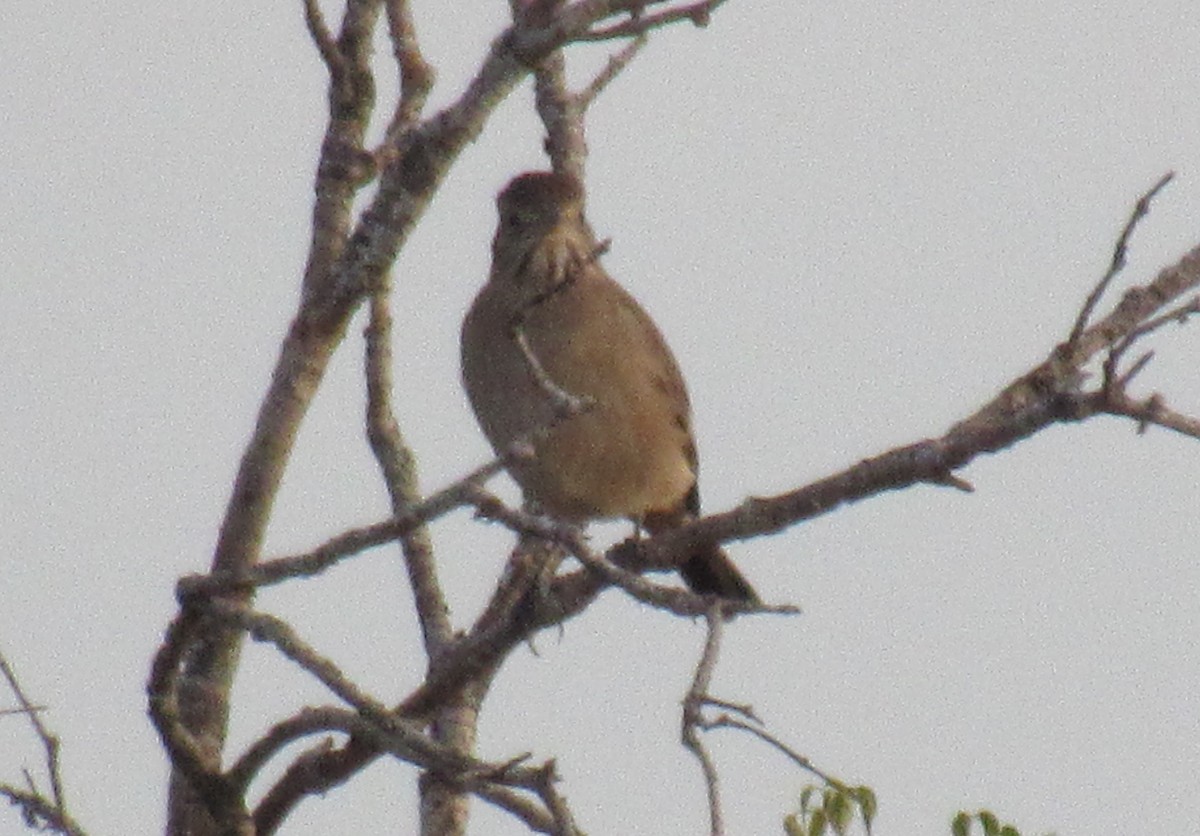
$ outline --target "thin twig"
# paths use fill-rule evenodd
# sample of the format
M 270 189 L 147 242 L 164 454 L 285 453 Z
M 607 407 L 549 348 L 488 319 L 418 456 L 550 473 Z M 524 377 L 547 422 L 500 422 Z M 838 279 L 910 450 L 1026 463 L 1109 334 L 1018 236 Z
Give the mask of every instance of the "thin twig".
M 1073 348 L 1078 342 L 1089 322 L 1096 306 L 1111 282 L 1126 264 L 1128 243 L 1139 222 L 1148 214 L 1151 200 L 1174 178 L 1174 172 L 1167 171 L 1151 188 L 1139 198 L 1116 243 L 1108 270 L 1090 293 L 1078 315 L 1067 341 L 1067 345 Z
M 0 710 L 0 717 L 15 715 L 21 715 L 31 713 L 37 713 L 46 711 L 48 707 L 39 705 L 40 706 L 31 706 L 28 708 L 21 707 L 21 708 L 6 709 Z
M 311 646 L 302 640 L 299 635 L 288 623 L 277 617 L 218 599 L 205 605 L 208 613 L 247 632 L 253 639 L 270 643 L 286 657 L 315 677 L 334 694 L 367 718 L 386 724 L 389 716 L 388 708 L 350 680 L 332 660 L 320 654 Z
M 712 605 L 713 597 L 698 594 L 684 588 L 655 584 L 603 557 L 590 548 L 578 527 L 509 507 L 493 495 L 477 487 L 470 490 L 479 516 L 502 524 L 517 533 L 537 537 L 560 545 L 588 569 L 602 577 L 609 584 L 619 587 L 637 600 L 677 615 L 693 617 L 705 614 Z M 794 614 L 797 608 L 787 605 L 764 605 L 723 600 L 722 605 L 726 613 L 761 613 Z M 624 544 L 614 547 L 613 552 L 618 553 L 626 549 Z
M 563 796 L 556 790 L 557 772 L 556 762 L 552 759 L 545 763 L 540 772 L 540 779 L 537 790 L 543 802 L 550 811 L 554 819 L 556 836 L 582 836 L 575 823 L 574 818 Z
M 47 776 L 50 782 L 53 802 L 56 809 L 65 812 L 65 799 L 60 768 L 60 742 L 57 736 L 50 732 L 40 718 L 40 709 L 34 706 L 24 693 L 12 668 L 4 656 L 0 654 L 0 672 L 4 677 L 18 702 L 21 710 L 26 713 L 29 723 L 34 729 L 44 749 Z
M 5 796 L 22 809 L 29 823 L 39 822 L 47 828 L 69 836 L 83 836 L 84 831 L 67 813 L 64 786 L 61 775 L 60 754 L 60 740 L 42 721 L 40 714 L 44 709 L 33 704 L 25 694 L 13 669 L 4 656 L 0 653 L 0 671 L 17 700 L 19 708 L 7 713 L 23 713 L 39 738 L 45 754 L 45 768 L 51 791 L 51 798 L 45 798 L 37 789 L 31 775 L 26 771 L 27 793 L 5 784 L 0 784 L 0 795 Z
M 648 37 L 643 33 L 638 35 L 614 55 L 609 57 L 603 70 L 584 88 L 575 94 L 575 98 L 582 110 L 586 110 L 598 97 L 633 60 L 648 42 Z
M 545 370 L 533 351 L 530 345 L 524 329 L 520 324 L 514 328 L 513 338 L 524 357 L 529 369 L 537 384 L 553 401 L 556 422 L 579 414 L 591 408 L 594 404 L 594 400 L 586 396 L 578 396 L 558 386 Z
M 385 134 L 381 149 L 395 149 L 403 136 L 417 124 L 435 80 L 434 68 L 425 60 L 420 48 L 409 0 L 386 0 L 386 12 L 393 53 L 399 75 L 401 93 L 391 120 Z
M 1132 330 L 1117 343 L 1110 352 L 1109 357 L 1105 364 L 1107 372 L 1110 362 L 1114 370 L 1122 355 L 1138 340 L 1171 323 L 1185 324 L 1189 317 L 1200 312 L 1200 296 L 1196 296 L 1189 301 L 1162 314 L 1148 319 L 1142 324 Z
M 519 793 L 507 788 L 493 785 L 484 785 L 473 791 L 478 797 L 510 813 L 523 822 L 532 832 L 552 834 L 557 833 L 554 817 L 541 805 Z
M 186 576 L 179 581 L 177 595 L 184 599 L 194 596 L 206 596 L 237 589 L 269 586 L 293 578 L 314 576 L 348 558 L 374 547 L 388 543 L 447 513 L 470 503 L 471 487 L 482 483 L 502 471 L 509 461 L 527 456 L 528 452 L 524 446 L 515 445 L 508 453 L 484 464 L 405 511 L 398 517 L 342 532 L 309 552 L 262 561 L 240 575 L 213 574 Z
M 793 749 L 760 726 L 732 716 L 728 714 L 723 714 L 711 721 L 701 721 L 701 728 L 708 730 L 723 728 L 737 729 L 751 734 L 772 746 L 793 761 L 796 765 L 812 774 L 830 786 L 843 786 L 842 782 L 816 767 L 808 758 Z
M 726 1 L 724 0 L 704 0 L 650 14 L 634 15 L 627 21 L 606 27 L 589 30 L 577 39 L 583 41 L 597 41 L 644 35 L 652 30 L 686 20 L 698 27 L 706 27 L 710 21 L 712 13 Z
M 415 456 L 405 441 L 392 406 L 392 338 L 389 289 L 385 286 L 372 295 L 370 306 L 370 322 L 365 335 L 365 371 L 367 394 L 366 425 L 371 448 L 385 482 L 394 515 L 398 518 L 420 503 Z M 449 607 L 438 576 L 432 541 L 426 526 L 413 526 L 400 536 L 402 550 L 427 655 L 432 658 L 452 639 L 453 629 L 449 614 Z
M 719 653 L 724 621 L 724 615 L 720 605 L 713 605 L 706 615 L 707 635 L 703 651 L 696 667 L 692 683 L 683 701 L 681 732 L 682 743 L 699 760 L 705 782 L 710 816 L 710 836 L 723 836 L 724 829 L 720 797 L 719 776 L 714 762 L 699 734 L 704 722 L 702 710 L 705 703 L 709 698 L 708 691 Z
M 747 720 L 761 725 L 763 723 L 751 705 L 743 703 L 737 703 L 715 698 L 707 695 L 704 700 L 705 705 L 724 709 L 746 718 Z
M 345 61 L 329 28 L 317 0 L 304 0 L 305 21 L 311 37 L 334 82 L 340 83 L 345 74 Z

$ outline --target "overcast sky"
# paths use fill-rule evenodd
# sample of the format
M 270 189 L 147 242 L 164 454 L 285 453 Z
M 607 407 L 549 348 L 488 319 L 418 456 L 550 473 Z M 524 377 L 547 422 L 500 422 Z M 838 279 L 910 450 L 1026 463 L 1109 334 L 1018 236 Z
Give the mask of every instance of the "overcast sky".
M 1145 281 L 1200 240 L 1200 23 L 1194 3 L 729 2 L 706 29 L 661 32 L 590 113 L 589 218 L 613 242 L 605 265 L 650 309 L 678 355 L 692 390 L 707 510 L 806 483 L 894 446 L 945 432 L 1064 339 L 1136 197 L 1169 168 L 1179 173 L 1136 235 L 1123 282 Z M 167 765 L 143 709 L 147 663 L 172 612 L 175 579 L 207 567 L 233 475 L 292 312 L 307 245 L 312 177 L 325 111 L 324 72 L 305 34 L 300 2 L 54 4 L 8 0 L 0 27 L 0 468 L 0 647 L 62 741 L 70 809 L 95 834 L 161 832 Z M 880 497 L 730 551 L 766 598 L 803 606 L 800 618 L 742 619 L 730 627 L 714 693 L 754 705 L 771 730 L 826 770 L 879 793 L 878 834 L 945 834 L 954 811 L 986 804 L 1030 834 L 1192 833 L 1200 746 L 1200 566 L 1197 559 L 1200 444 L 1112 419 L 1053 429 L 962 471 L 976 494 L 923 487 Z M 580 825 L 590 833 L 698 834 L 707 825 L 700 771 L 678 743 L 678 712 L 704 632 L 610 591 L 583 616 L 516 652 L 497 681 L 481 723 L 480 755 L 555 757 Z M 528 84 L 508 100 L 457 164 L 395 267 L 398 411 L 430 491 L 489 457 L 457 381 L 458 322 L 487 271 L 495 192 L 516 172 L 545 164 Z M 382 520 L 388 507 L 362 434 L 361 318 L 345 342 L 303 428 L 268 537 L 269 556 L 305 550 L 347 527 Z M 386 548 L 259 600 L 386 702 L 404 696 L 424 666 L 396 549 Z M 758 742 L 723 731 L 710 738 L 724 780 L 730 834 L 774 833 L 807 779 Z M 402 833 L 414 819 L 415 771 L 382 764 L 348 787 L 299 807 L 286 833 Z M 506 17 L 502 0 L 476 0 L 446 14 L 438 2 L 416 2 L 424 52 L 440 73 L 430 112 L 457 97 Z M 432 528 L 457 624 L 468 625 L 503 567 L 511 536 L 458 514 Z M 264 648 L 250 647 L 236 686 L 232 753 L 279 716 L 331 699 Z M 1200 414 L 1200 323 L 1163 332 L 1137 390 Z M 20 718 L 0 717 L 0 780 L 18 783 L 41 755 Z M 508 817 L 476 803 L 472 833 L 522 833 Z M 581 81 L 606 55 L 594 46 L 569 57 Z M 0 834 L 21 832 L 18 814 L 0 809 Z M 382 108 L 395 83 L 380 50 Z M 598 546 L 625 530 L 599 528 Z

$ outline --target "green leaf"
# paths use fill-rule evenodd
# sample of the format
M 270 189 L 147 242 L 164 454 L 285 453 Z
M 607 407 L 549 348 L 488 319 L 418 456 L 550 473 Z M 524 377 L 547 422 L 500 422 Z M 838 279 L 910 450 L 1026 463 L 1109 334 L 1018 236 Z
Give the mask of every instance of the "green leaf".
M 852 792 L 860 808 L 867 832 L 870 832 L 871 825 L 877 813 L 877 799 L 872 789 L 867 786 L 864 785 L 853 788 Z
M 984 830 L 984 836 L 1000 836 L 1000 825 L 999 821 L 995 815 L 989 811 L 983 810 L 978 813 L 978 818 Z
M 824 836 L 826 829 L 826 818 L 823 810 L 817 809 L 813 813 L 809 823 L 809 829 L 808 836 Z
M 826 792 L 823 808 L 829 822 L 838 836 L 844 836 L 847 828 L 854 816 L 854 807 L 847 795 L 840 791 L 831 790 Z
M 960 811 L 952 821 L 952 836 L 969 836 L 972 817 L 964 811 Z

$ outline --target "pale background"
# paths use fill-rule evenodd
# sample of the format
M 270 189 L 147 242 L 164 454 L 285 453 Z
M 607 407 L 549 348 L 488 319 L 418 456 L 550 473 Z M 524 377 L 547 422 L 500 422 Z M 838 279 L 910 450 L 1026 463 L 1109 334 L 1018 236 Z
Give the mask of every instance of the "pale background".
M 605 263 L 653 312 L 689 374 L 710 511 L 803 483 L 894 446 L 945 431 L 1064 337 L 1135 198 L 1169 168 L 1180 172 L 1134 240 L 1126 280 L 1144 280 L 1200 240 L 1200 18 L 1193 3 L 730 2 L 707 29 L 661 33 L 589 116 L 591 222 L 615 243 Z M 235 467 L 296 300 L 309 226 L 311 180 L 325 109 L 325 74 L 304 32 L 300 2 L 76 3 L 7 0 L 0 24 L 0 645 L 62 739 L 71 811 L 97 835 L 161 831 L 167 765 L 143 711 L 147 663 L 173 610 L 174 579 L 206 567 Z M 754 705 L 772 729 L 827 770 L 879 792 L 878 834 L 945 834 L 954 810 L 987 805 L 1029 833 L 1193 833 L 1200 744 L 1200 570 L 1196 558 L 1199 444 L 1111 419 L 1054 429 L 963 471 L 978 493 L 922 488 L 881 497 L 731 551 L 768 599 L 803 605 L 803 617 L 742 620 L 730 628 L 714 691 Z M 609 592 L 584 616 L 517 652 L 497 682 L 481 726 L 481 755 L 556 757 L 580 824 L 591 833 L 697 834 L 707 825 L 699 769 L 677 743 L 678 711 L 703 631 Z M 489 456 L 457 383 L 457 323 L 486 271 L 495 191 L 515 172 L 543 164 L 528 85 L 507 102 L 455 168 L 395 268 L 398 407 L 430 490 Z M 387 507 L 362 435 L 361 328 L 355 326 L 305 424 L 270 533 L 270 556 L 307 549 L 344 527 L 381 520 Z M 396 549 L 388 547 L 316 579 L 259 598 L 384 700 L 402 697 L 423 668 Z M 723 775 L 731 834 L 774 834 L 807 778 L 761 744 L 725 731 L 709 738 Z M 286 833 L 405 833 L 413 823 L 414 770 L 387 764 L 296 812 Z M 505 18 L 505 2 L 417 3 L 420 36 L 439 73 L 433 108 L 456 97 Z M 459 624 L 468 623 L 501 569 L 511 537 L 459 514 L 432 529 Z M 237 682 L 234 752 L 281 714 L 327 697 L 257 646 Z M 1200 412 L 1200 323 L 1164 332 L 1138 391 L 1162 389 L 1175 407 Z M 42 756 L 20 719 L 0 716 L 0 780 L 15 781 Z M 473 833 L 521 833 L 508 817 L 476 803 Z M 606 53 L 571 53 L 578 80 Z M 22 832 L 16 810 L 2 809 L 0 834 Z M 394 79 L 381 51 L 384 101 Z

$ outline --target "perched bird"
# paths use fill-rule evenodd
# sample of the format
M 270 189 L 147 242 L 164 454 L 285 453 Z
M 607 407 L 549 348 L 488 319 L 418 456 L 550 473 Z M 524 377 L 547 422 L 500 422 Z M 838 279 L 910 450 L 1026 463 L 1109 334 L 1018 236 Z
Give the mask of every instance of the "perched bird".
M 600 247 L 584 217 L 584 190 L 578 178 L 558 173 L 532 172 L 515 177 L 497 198 L 499 221 L 493 242 L 491 273 L 463 322 L 461 346 L 462 375 L 466 391 L 482 430 L 498 453 L 522 438 L 532 442 L 534 454 L 508 466 L 528 501 L 547 514 L 571 522 L 626 517 L 651 533 L 679 526 L 698 516 L 697 461 L 687 392 L 675 359 L 649 315 L 599 264 Z M 693 591 L 741 601 L 758 601 L 755 592 L 718 545 L 704 545 L 679 566 L 683 579 Z M 588 407 L 556 424 L 562 397 L 555 388 L 587 401 Z

